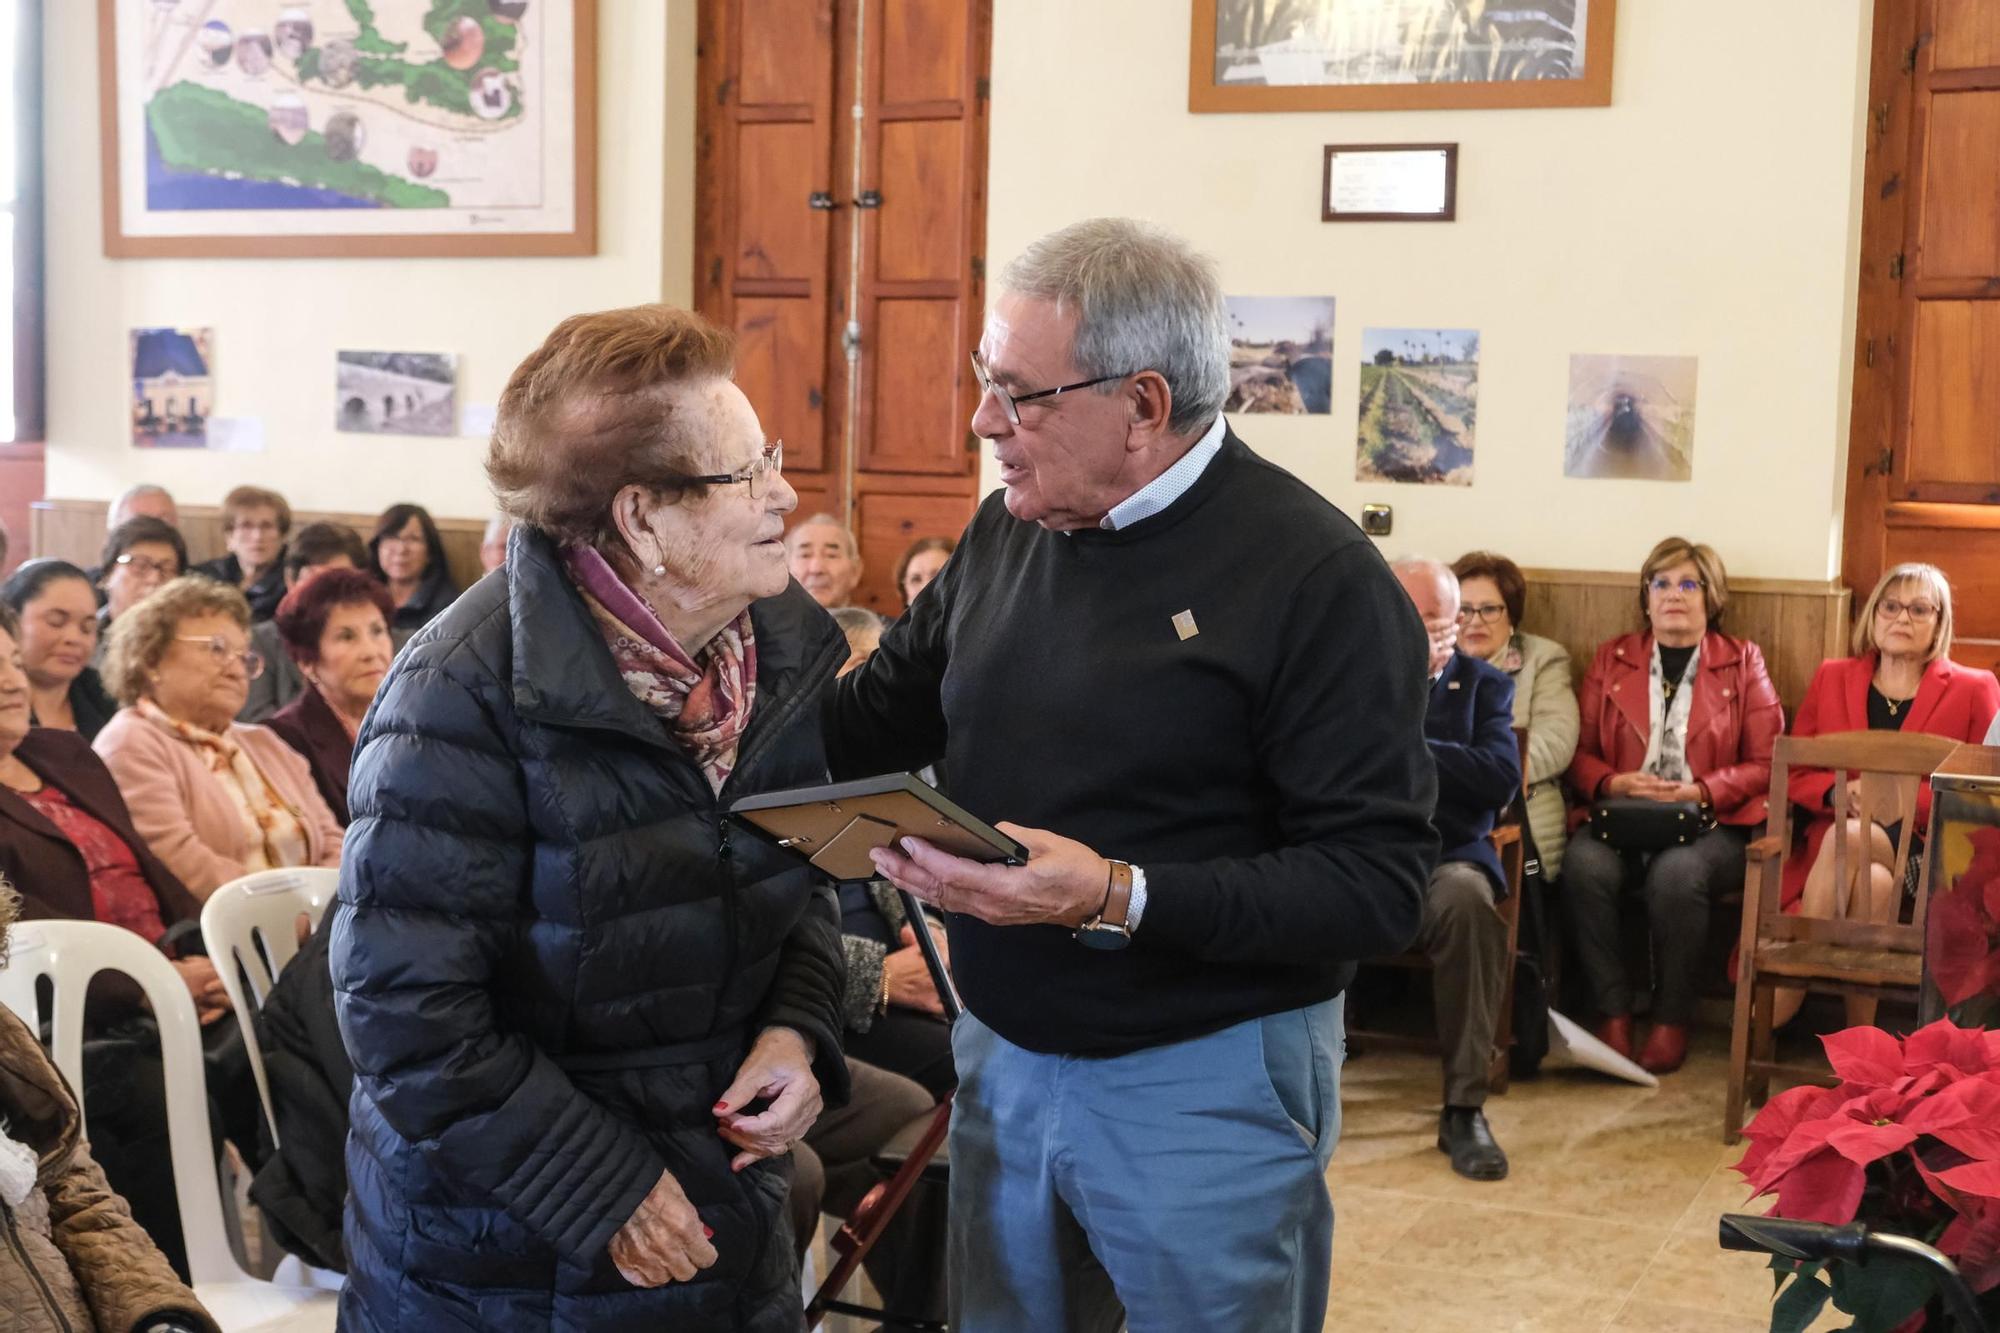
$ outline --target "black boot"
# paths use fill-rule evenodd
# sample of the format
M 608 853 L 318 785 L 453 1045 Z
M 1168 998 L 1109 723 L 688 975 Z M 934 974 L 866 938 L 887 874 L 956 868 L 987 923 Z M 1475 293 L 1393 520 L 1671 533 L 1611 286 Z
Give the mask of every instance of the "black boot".
M 1509 1168 L 1506 1156 L 1495 1140 L 1481 1108 L 1446 1106 L 1440 1115 L 1437 1149 L 1449 1154 L 1453 1170 L 1466 1178 L 1482 1181 L 1496 1181 L 1506 1178 Z

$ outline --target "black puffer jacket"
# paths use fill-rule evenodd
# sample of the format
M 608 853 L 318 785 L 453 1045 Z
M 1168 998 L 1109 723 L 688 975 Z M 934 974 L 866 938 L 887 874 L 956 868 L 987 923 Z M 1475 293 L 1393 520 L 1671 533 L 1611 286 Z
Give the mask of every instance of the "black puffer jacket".
M 752 607 L 759 675 L 751 719 L 721 801 L 660 721 L 632 697 L 548 540 L 517 528 L 504 571 L 481 580 L 400 654 L 360 735 L 331 959 L 340 1027 L 354 1065 L 344 1329 L 439 1333 L 449 1330 L 795 1330 L 800 1316 L 797 1278 L 781 1215 L 789 1160 L 761 1163 L 734 1175 L 710 1109 L 761 1027 L 790 1025 L 811 1038 L 827 1103 L 845 1100 L 845 1067 L 839 1048 L 842 955 L 833 896 L 787 856 L 723 825 L 716 812 L 741 795 L 822 779 L 818 702 L 846 650 L 840 631 L 797 585 Z M 610 1263 L 606 1245 L 667 1168 L 715 1232 L 718 1263 L 689 1283 L 635 1290 Z

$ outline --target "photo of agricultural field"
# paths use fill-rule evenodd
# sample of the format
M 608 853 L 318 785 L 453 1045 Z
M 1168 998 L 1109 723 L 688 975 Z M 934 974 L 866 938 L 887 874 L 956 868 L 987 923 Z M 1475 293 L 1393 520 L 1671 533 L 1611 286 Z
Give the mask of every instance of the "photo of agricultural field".
M 1356 473 L 1357 480 L 1471 486 L 1473 479 L 1473 455 L 1476 418 L 1479 333 L 1473 330 L 1368 329 L 1364 331 Z
M 1327 414 L 1331 409 L 1331 365 L 1335 304 L 1333 297 L 1230 297 L 1225 298 L 1231 325 L 1231 390 L 1223 410 L 1235 413 Z

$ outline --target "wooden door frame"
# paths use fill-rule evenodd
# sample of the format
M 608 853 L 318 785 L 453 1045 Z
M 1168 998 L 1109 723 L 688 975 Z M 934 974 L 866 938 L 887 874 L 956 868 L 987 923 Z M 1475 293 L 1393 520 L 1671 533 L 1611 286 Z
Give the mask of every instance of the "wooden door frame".
M 1889 455 L 1899 438 L 1898 403 L 1911 352 L 1901 313 L 1903 267 L 1897 261 L 1909 252 L 1914 80 L 1906 62 L 1917 44 L 1925 0 L 1875 0 L 1867 110 L 1867 141 L 1862 190 L 1862 212 L 1851 407 L 1842 540 L 1842 579 L 1861 598 L 1881 574 L 1885 530 L 1891 519 L 1894 467 Z

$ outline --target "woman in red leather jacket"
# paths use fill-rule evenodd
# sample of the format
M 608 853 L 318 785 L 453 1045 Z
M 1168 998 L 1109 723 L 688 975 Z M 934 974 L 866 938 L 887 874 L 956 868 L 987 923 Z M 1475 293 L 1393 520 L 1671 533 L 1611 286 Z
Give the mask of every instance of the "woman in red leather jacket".
M 1652 853 L 1617 850 L 1585 828 L 1571 841 L 1563 870 L 1564 898 L 1577 943 L 1579 962 L 1601 1017 L 1595 1033 L 1617 1052 L 1631 1057 L 1633 988 L 1621 950 L 1620 900 L 1635 888 L 1645 898 L 1655 962 L 1650 1032 L 1637 1059 L 1653 1073 L 1677 1069 L 1685 1056 L 1709 901 L 1740 876 L 1750 829 L 1765 818 L 1773 743 L 1784 727 L 1782 708 L 1757 645 L 1720 632 L 1728 597 L 1725 567 L 1713 549 L 1675 537 L 1657 544 L 1640 570 L 1640 605 L 1650 627 L 1601 644 L 1582 682 L 1580 739 L 1567 779 L 1583 808 L 1608 797 L 1698 803 L 1713 824 L 1691 842 Z
M 1930 564 L 1904 563 L 1885 572 L 1853 626 L 1853 657 L 1827 661 L 1819 668 L 1800 707 L 1793 734 L 1808 736 L 1863 730 L 1919 732 L 1980 744 L 2000 707 L 2000 682 L 1992 672 L 1959 665 L 1948 659 L 1954 633 L 1950 587 L 1942 571 Z M 1836 916 L 1841 897 L 1848 898 L 1848 917 L 1884 922 L 1897 919 L 1905 886 L 1896 882 L 1892 869 L 1903 830 L 1893 819 L 1902 806 L 1901 793 L 1863 779 L 1849 793 L 1861 806 L 1850 820 L 1849 894 L 1838 894 L 1831 843 L 1833 777 L 1828 770 L 1798 769 L 1789 774 L 1788 796 L 1804 815 L 1803 847 L 1786 861 L 1782 887 L 1784 910 L 1821 918 Z M 1782 989 L 1776 992 L 1774 1023 L 1788 1022 L 1803 1000 L 1803 990 Z M 1847 998 L 1849 1025 L 1872 1025 L 1877 1002 L 1864 996 Z M 1914 835 L 1919 839 L 1929 823 L 1930 789 L 1928 781 L 1918 784 Z M 1861 847 L 1862 816 L 1868 814 L 1866 848 Z M 1913 846 L 1908 867 L 1920 866 L 1919 849 Z

